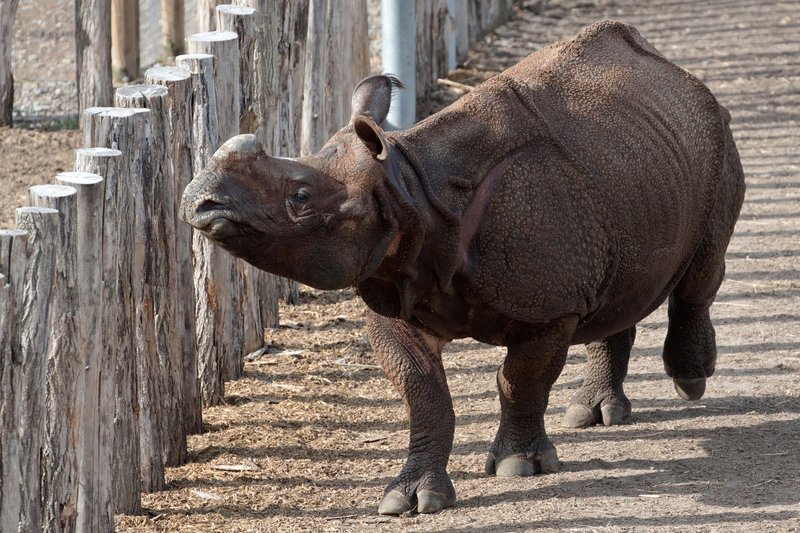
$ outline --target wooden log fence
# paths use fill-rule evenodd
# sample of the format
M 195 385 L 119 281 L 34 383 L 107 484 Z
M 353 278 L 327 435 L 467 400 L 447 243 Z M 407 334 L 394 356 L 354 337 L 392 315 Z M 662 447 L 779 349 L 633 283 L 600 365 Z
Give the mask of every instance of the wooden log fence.
M 118 263 L 119 257 L 117 192 L 121 151 L 108 148 L 83 148 L 76 151 L 76 178 L 96 176 L 104 176 L 102 186 L 92 186 L 90 201 L 96 207 L 85 210 L 93 215 L 92 228 L 100 228 L 99 242 L 93 252 L 85 252 L 98 263 L 99 272 L 96 273 L 97 293 L 93 295 L 99 314 L 91 309 L 85 312 L 95 317 L 84 322 L 91 325 L 98 336 L 96 348 L 87 357 L 87 384 L 84 407 L 84 443 L 79 475 L 78 524 L 81 531 L 107 531 L 113 528 L 113 494 L 114 428 L 117 357 L 120 325 L 117 321 L 118 308 L 112 304 L 119 301 L 117 294 Z M 70 175 L 60 174 L 55 179 L 62 183 L 70 183 Z
M 240 99 L 239 122 L 239 133 L 256 133 L 258 122 L 257 117 L 261 110 L 258 106 L 258 85 L 256 63 L 260 58 L 256 57 L 257 44 L 258 39 L 256 9 L 245 6 L 221 5 L 216 7 L 216 25 L 219 30 L 237 33 L 238 40 L 240 66 L 239 71 L 239 92 Z M 242 304 L 243 354 L 253 353 L 264 345 L 265 327 L 272 327 L 277 319 L 277 281 L 274 276 L 258 269 L 240 259 L 236 261 L 240 276 Z M 271 301 L 272 305 L 261 305 Z
M 114 513 L 136 514 L 141 511 L 140 492 L 164 489 L 164 467 L 183 463 L 187 457 L 187 435 L 202 431 L 201 406 L 222 402 L 225 380 L 241 375 L 244 355 L 263 346 L 264 328 L 276 325 L 280 279 L 257 271 L 210 244 L 179 220 L 177 209 L 183 189 L 224 141 L 241 132 L 254 133 L 271 155 L 292 156 L 313 151 L 348 120 L 350 90 L 367 71 L 365 1 L 297 0 L 239 0 L 238 5 L 216 8 L 216 30 L 188 38 L 190 54 L 177 57 L 175 67 L 157 67 L 146 72 L 146 84 L 118 89 L 115 107 L 89 107 L 80 115 L 83 147 L 76 152 L 75 172 L 60 173 L 53 184 L 30 189 L 31 206 L 17 209 L 17 229 L 0 232 L 0 531 L 112 531 Z M 439 24 L 452 3 L 436 0 L 423 17 L 427 25 Z M 486 4 L 477 0 L 469 3 L 471 12 Z M 283 284 L 284 295 L 296 289 L 296 285 Z
M 195 272 L 196 320 L 198 335 L 198 366 L 201 390 L 204 405 L 215 405 L 223 402 L 224 381 L 240 377 L 243 371 L 243 355 L 244 348 L 242 275 L 238 260 L 196 232 L 193 243 Z M 240 70 L 238 36 L 234 31 L 213 31 L 190 36 L 188 50 L 194 54 L 207 54 L 215 56 L 211 78 L 214 85 L 218 131 L 202 135 L 213 144 L 202 148 L 203 154 L 212 154 L 225 141 L 239 133 L 240 96 L 239 89 Z M 196 161 L 198 170 L 204 167 L 208 160 L 198 157 Z M 218 305 L 227 301 L 230 305 Z
M 132 221 L 134 216 L 133 181 L 142 177 L 142 165 L 139 147 L 145 145 L 148 133 L 146 115 L 130 109 L 96 108 L 86 110 L 81 117 L 84 146 L 114 151 L 92 150 L 91 154 L 98 158 L 105 153 L 109 161 L 92 163 L 107 166 L 104 214 L 104 230 L 109 238 L 103 241 L 111 246 L 103 249 L 105 290 L 103 306 L 107 312 L 103 319 L 107 331 L 116 338 L 116 346 L 107 347 L 115 351 L 114 374 L 114 410 L 112 481 L 112 496 L 115 512 L 134 514 L 140 512 L 140 494 L 142 487 L 140 470 L 139 405 L 136 340 L 133 325 L 137 319 L 134 305 L 133 266 L 134 246 Z M 90 158 L 90 154 L 79 153 L 78 160 Z
M 171 406 L 165 404 L 165 408 L 175 410 L 172 429 L 167 429 L 168 439 L 179 439 L 165 448 L 165 459 L 168 466 L 181 465 L 186 459 L 186 448 L 185 435 L 202 432 L 202 422 L 200 392 L 197 370 L 194 285 L 192 270 L 192 228 L 180 220 L 175 200 L 192 179 L 192 113 L 185 111 L 192 109 L 193 80 L 190 70 L 178 67 L 156 67 L 148 70 L 144 76 L 148 84 L 164 86 L 168 91 L 165 122 L 170 138 L 164 140 L 171 145 L 171 160 L 172 194 L 166 198 L 172 198 L 171 215 L 174 221 L 174 239 L 176 278 L 176 322 L 178 330 L 176 334 L 177 348 L 173 355 L 173 366 L 175 370 L 171 387 L 176 393 L 175 397 L 168 395 L 168 402 L 174 402 Z M 174 435 L 178 430 L 178 424 L 183 424 L 184 428 L 180 435 Z
M 25 291 L 29 250 L 29 233 L 23 229 L 11 230 L 0 230 L 0 273 L 4 276 L 5 316 L 0 315 L 0 319 L 4 324 L 4 340 L 1 347 L 2 365 L 0 393 L 0 421 L 2 428 L 0 435 L 0 457 L 2 464 L 0 479 L 2 486 L 2 500 L 0 504 L 0 530 L 13 532 L 21 520 L 23 507 L 22 452 L 23 437 L 37 438 L 29 434 L 29 430 L 21 426 L 24 371 L 30 371 L 30 358 L 23 365 L 22 330 L 21 310 L 25 302 Z M 47 301 L 35 300 L 28 296 L 30 313 L 41 313 L 37 306 L 45 305 Z M 29 409 L 35 406 L 27 405 Z M 26 486 L 27 491 L 32 490 Z
M 175 297 L 174 246 L 170 241 L 174 236 L 174 221 L 170 214 L 166 216 L 160 203 L 174 200 L 162 198 L 161 189 L 172 183 L 171 176 L 166 176 L 170 164 L 166 150 L 164 118 L 168 89 L 157 86 L 135 85 L 118 89 L 114 97 L 118 107 L 147 112 L 142 114 L 147 120 L 145 139 L 138 149 L 139 156 L 131 183 L 134 205 L 132 222 L 133 228 L 133 268 L 134 304 L 136 315 L 136 347 L 139 411 L 140 463 L 142 475 L 142 490 L 149 492 L 162 490 L 165 483 L 164 458 L 165 426 L 164 396 L 169 390 L 168 385 L 173 371 L 171 358 L 177 349 L 175 336 L 172 330 L 175 325 L 175 312 L 170 297 Z M 170 186 L 169 193 L 175 194 Z
M 44 402 L 40 416 L 44 419 L 44 438 L 42 451 L 41 476 L 42 505 L 41 528 L 48 531 L 75 529 L 77 517 L 78 483 L 78 462 L 85 383 L 84 366 L 80 349 L 85 344 L 81 334 L 87 330 L 81 326 L 82 317 L 77 312 L 81 300 L 77 264 L 78 225 L 77 206 L 77 192 L 75 188 L 61 185 L 37 185 L 29 189 L 31 206 L 55 209 L 60 218 L 54 247 L 55 265 L 47 319 L 49 336 L 46 353 L 40 354 L 47 362 Z
M 19 0 L 2 0 L 0 4 L 0 126 L 10 126 L 12 122 L 14 84 L 12 72 L 12 49 L 16 11 Z
M 43 525 L 42 490 L 41 484 L 44 477 L 42 456 L 46 437 L 45 408 L 47 375 L 49 346 L 51 338 L 48 328 L 41 325 L 50 323 L 50 306 L 59 307 L 60 303 L 55 302 L 57 277 L 55 264 L 59 248 L 60 214 L 56 209 L 29 207 L 16 209 L 17 227 L 27 232 L 29 249 L 23 278 L 17 281 L 24 284 L 22 301 L 17 309 L 17 317 L 12 316 L 19 339 L 19 354 L 12 371 L 12 383 L 18 387 L 14 391 L 14 410 L 18 424 L 14 441 L 9 447 L 11 453 L 9 478 L 4 478 L 4 487 L 15 501 L 17 516 L 3 516 L 3 522 L 27 531 L 40 531 Z
M 108 0 L 75 0 L 75 35 L 79 113 L 85 108 L 110 105 L 112 97 L 111 18 L 111 7 Z
M 61 353 L 57 357 L 72 359 L 65 362 L 77 377 L 68 387 L 74 388 L 75 406 L 80 405 L 80 412 L 75 413 L 75 427 L 70 429 L 74 436 L 70 446 L 76 446 L 72 476 L 77 476 L 77 494 L 71 494 L 71 479 L 66 480 L 65 492 L 77 498 L 72 501 L 75 527 L 88 531 L 95 530 L 103 524 L 101 513 L 86 512 L 99 500 L 106 502 L 105 509 L 110 509 L 110 461 L 110 445 L 101 450 L 101 433 L 110 444 L 110 429 L 113 425 L 113 401 L 107 381 L 101 391 L 101 371 L 110 371 L 103 360 L 101 330 L 97 327 L 102 315 L 101 297 L 102 273 L 102 240 L 103 236 L 102 215 L 104 184 L 101 175 L 84 172 L 63 172 L 55 176 L 56 185 L 76 190 L 76 215 L 74 227 L 75 241 L 73 246 L 76 254 L 75 275 L 77 299 L 72 306 L 72 313 L 76 318 L 78 334 L 75 354 Z M 105 491 L 104 495 L 95 494 L 95 491 Z M 62 221 L 62 231 L 68 231 Z

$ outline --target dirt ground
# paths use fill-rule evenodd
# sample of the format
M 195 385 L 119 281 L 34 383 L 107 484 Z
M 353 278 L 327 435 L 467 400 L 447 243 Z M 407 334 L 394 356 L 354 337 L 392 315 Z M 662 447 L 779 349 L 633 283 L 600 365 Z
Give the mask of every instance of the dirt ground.
M 446 347 L 444 361 L 458 422 L 449 469 L 459 498 L 455 507 L 434 515 L 380 517 L 375 513 L 384 487 L 403 465 L 408 435 L 403 404 L 375 364 L 364 330 L 364 307 L 352 292 L 301 291 L 301 304 L 281 308 L 282 327 L 271 332 L 270 353 L 246 364 L 246 378 L 227 384 L 226 405 L 204 411 L 206 433 L 190 438 L 191 462 L 168 470 L 168 490 L 142 496 L 147 515 L 117 517 L 118 531 L 566 531 L 800 531 L 800 225 L 800 2 L 743 0 L 689 1 L 610 0 L 593 2 L 564 0 L 523 2 L 512 21 L 487 40 L 452 78 L 464 84 L 474 84 L 545 44 L 569 36 L 599 18 L 617 18 L 634 24 L 662 53 L 706 82 L 733 115 L 733 128 L 747 176 L 748 194 L 727 258 L 728 276 L 712 309 L 719 347 L 717 369 L 702 400 L 690 404 L 679 399 L 663 372 L 660 353 L 667 326 L 663 307 L 640 324 L 625 386 L 634 410 L 626 425 L 567 430 L 559 425 L 569 398 L 580 383 L 585 356 L 582 347 L 572 348 L 565 370 L 552 392 L 546 423 L 563 465 L 559 473 L 523 479 L 498 479 L 484 476 L 482 464 L 500 418 L 494 375 L 504 350 L 464 339 Z M 24 197 L 24 188 L 70 166 L 78 136 L 73 132 L 47 133 L 0 129 L 0 190 L 2 197 L 0 221 L 7 222 Z M 455 88 L 433 99 L 445 103 L 460 93 Z

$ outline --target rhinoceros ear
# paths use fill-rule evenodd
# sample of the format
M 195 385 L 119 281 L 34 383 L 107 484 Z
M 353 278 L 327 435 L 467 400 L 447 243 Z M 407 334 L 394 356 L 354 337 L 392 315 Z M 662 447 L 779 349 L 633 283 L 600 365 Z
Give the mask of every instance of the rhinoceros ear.
M 405 88 L 401 81 L 391 74 L 373 76 L 363 79 L 356 87 L 352 95 L 351 104 L 352 111 L 350 123 L 354 125 L 356 117 L 363 116 L 370 116 L 376 124 L 381 125 L 385 120 L 388 114 L 392 95 L 394 91 Z
M 356 134 L 359 138 L 370 151 L 373 157 L 380 161 L 384 161 L 388 154 L 387 141 L 383 130 L 375 123 L 371 117 L 367 115 L 354 117 L 352 123 Z

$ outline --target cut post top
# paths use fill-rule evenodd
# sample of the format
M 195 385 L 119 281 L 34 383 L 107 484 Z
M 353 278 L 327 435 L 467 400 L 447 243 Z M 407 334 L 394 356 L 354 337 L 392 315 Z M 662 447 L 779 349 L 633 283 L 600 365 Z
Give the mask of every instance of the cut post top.
M 28 206 L 20 207 L 15 209 L 15 213 L 19 216 L 20 215 L 53 214 L 58 214 L 59 212 L 57 209 L 44 207 Z
M 73 185 L 93 185 L 103 181 L 103 177 L 97 174 L 86 172 L 61 172 L 56 175 L 56 180 L 62 184 Z
M 180 64 L 184 61 L 199 60 L 212 59 L 216 57 L 212 54 L 200 53 L 191 53 L 189 54 L 184 54 L 176 56 L 175 61 L 176 59 L 176 64 Z
M 86 148 L 80 148 L 76 150 L 76 153 L 83 156 L 94 157 L 117 157 L 122 155 L 121 151 L 116 149 L 100 147 L 88 147 Z
M 182 81 L 191 77 L 191 72 L 185 68 L 172 66 L 163 66 L 159 67 L 154 67 L 147 70 L 145 74 L 145 79 L 155 79 L 165 81 Z
M 233 15 L 246 16 L 253 15 L 256 11 L 256 9 L 251 7 L 223 4 L 216 7 L 216 11 L 220 12 Z
M 238 40 L 238 34 L 230 31 L 214 31 L 210 32 L 197 33 L 188 37 L 189 42 L 208 42 L 229 41 Z
M 134 115 L 137 111 L 129 108 L 113 107 L 97 107 L 93 108 L 88 108 L 83 112 L 84 116 L 92 116 L 99 115 L 109 117 L 128 117 Z
M 28 234 L 26 231 L 17 229 L 0 229 L 0 236 L 10 237 L 12 238 Z
M 121 87 L 116 90 L 116 94 L 121 97 L 128 98 L 134 98 L 140 96 L 147 98 L 160 97 L 164 97 L 168 96 L 168 89 L 161 85 L 143 84 L 138 84 Z
M 77 194 L 77 190 L 73 187 L 64 185 L 46 184 L 44 185 L 35 185 L 30 187 L 29 190 L 31 193 L 41 197 L 47 197 L 58 198 L 65 197 Z

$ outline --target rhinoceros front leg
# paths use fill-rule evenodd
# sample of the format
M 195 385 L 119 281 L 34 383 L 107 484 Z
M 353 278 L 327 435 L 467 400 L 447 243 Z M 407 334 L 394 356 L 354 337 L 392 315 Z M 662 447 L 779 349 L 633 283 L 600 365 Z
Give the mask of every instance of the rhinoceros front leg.
M 573 397 L 563 419 L 563 425 L 567 427 L 584 428 L 601 422 L 606 426 L 619 424 L 631 414 L 631 403 L 624 393 L 622 385 L 627 373 L 631 349 L 635 338 L 636 328 L 633 327 L 599 341 L 586 344 L 588 359 L 583 384 L 580 389 Z
M 421 513 L 432 513 L 453 505 L 456 499 L 455 491 L 446 469 L 453 442 L 455 417 L 441 358 L 441 350 L 447 341 L 432 336 L 401 320 L 386 318 L 369 310 L 367 318 L 367 329 L 376 356 L 390 380 L 405 402 L 410 422 L 410 434 L 408 458 L 399 475 L 388 485 L 378 510 L 380 514 L 401 514 L 415 508 Z
M 495 440 L 488 456 L 485 469 L 487 474 L 495 474 L 501 477 L 528 476 L 539 473 L 557 472 L 559 465 L 557 451 L 545 433 L 544 416 L 551 388 L 562 370 L 576 322 L 573 316 L 535 327 L 519 341 L 509 344 L 507 356 L 497 373 L 497 379 L 501 408 L 501 419 Z

